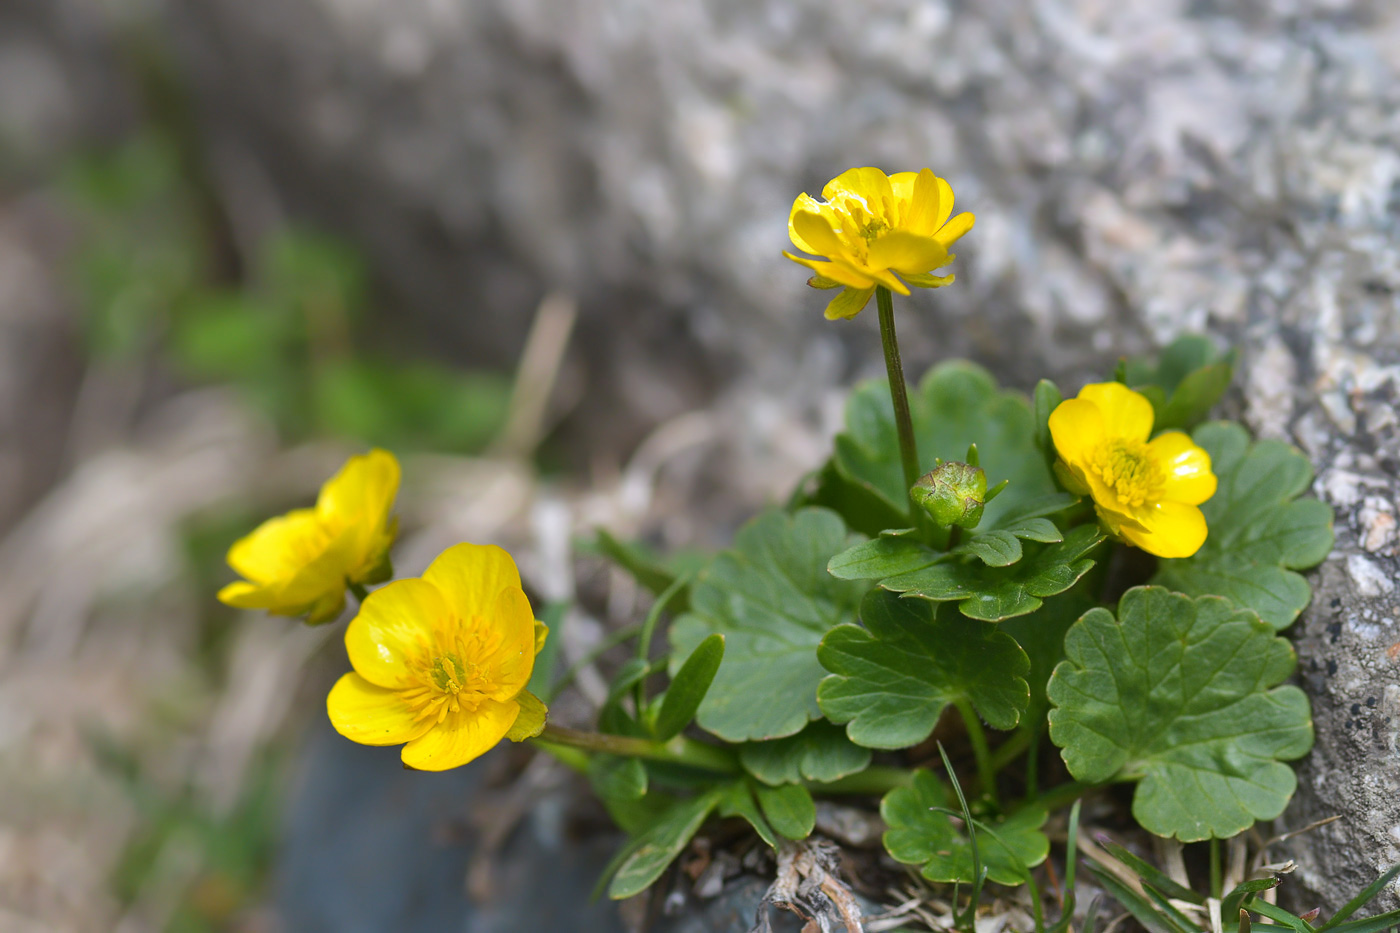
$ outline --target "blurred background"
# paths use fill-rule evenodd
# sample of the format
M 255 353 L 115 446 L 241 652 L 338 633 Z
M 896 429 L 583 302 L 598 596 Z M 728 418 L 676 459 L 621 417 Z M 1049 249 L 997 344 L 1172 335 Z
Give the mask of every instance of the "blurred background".
M 324 691 L 346 667 L 338 623 L 318 629 L 218 605 L 226 547 L 269 515 L 306 502 L 348 453 L 384 444 L 405 463 L 397 571 L 411 576 L 456 540 L 500 543 L 515 553 L 537 606 L 569 604 L 558 630 L 566 663 L 580 660 L 646 604 L 586 546 L 598 526 L 667 554 L 720 545 L 760 505 L 781 500 L 825 455 L 851 381 L 881 372 L 873 317 L 828 324 L 802 270 L 781 258 L 791 200 L 852 165 L 935 169 L 978 220 L 956 263 L 957 285 L 902 302 L 900 331 L 911 377 L 939 358 L 970 355 L 1022 390 L 1047 374 L 1072 387 L 1186 330 L 1207 331 L 1242 348 L 1241 379 L 1229 402 L 1256 432 L 1299 442 L 1325 472 L 1321 491 L 1339 510 L 1338 588 L 1384 597 L 1394 574 L 1400 321 L 1400 8 L 1384 0 L 670 0 L 0 0 L 0 931 L 238 931 L 618 928 L 612 906 L 576 913 L 612 844 L 606 821 L 554 770 L 511 748 L 453 775 L 405 775 L 394 751 L 352 747 L 324 723 Z M 585 665 L 558 714 L 585 723 L 602 683 Z M 1301 806 L 1385 808 L 1362 795 L 1310 805 L 1307 777 Z M 548 873 L 562 914 L 528 892 Z

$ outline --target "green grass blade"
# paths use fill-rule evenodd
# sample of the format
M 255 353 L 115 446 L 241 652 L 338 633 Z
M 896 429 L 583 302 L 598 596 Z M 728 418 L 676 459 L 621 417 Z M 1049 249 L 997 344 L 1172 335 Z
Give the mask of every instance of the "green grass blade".
M 1375 880 L 1352 899 L 1326 923 L 1318 927 L 1319 931 L 1334 929 L 1377 895 L 1400 873 L 1400 865 L 1396 865 Z

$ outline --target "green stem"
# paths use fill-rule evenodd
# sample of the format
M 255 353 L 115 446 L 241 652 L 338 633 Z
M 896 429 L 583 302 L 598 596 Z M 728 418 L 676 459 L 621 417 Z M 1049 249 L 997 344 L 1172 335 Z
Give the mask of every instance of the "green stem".
M 674 763 L 722 773 L 736 773 L 740 770 L 735 756 L 728 750 L 679 736 L 665 742 L 576 730 L 548 724 L 538 738 L 538 742 L 615 755 Z
M 868 767 L 862 771 L 829 782 L 807 781 L 802 782 L 807 788 L 815 793 L 837 795 L 883 795 L 894 789 L 909 785 L 913 780 L 914 770 L 876 765 Z
M 580 749 L 548 742 L 537 738 L 531 740 L 532 744 L 544 751 L 574 771 L 581 774 L 587 774 L 589 758 L 587 754 Z
M 1033 730 L 1028 727 L 1023 727 L 991 752 L 991 765 L 993 770 L 998 773 L 1018 757 L 1030 745 Z
M 1212 898 L 1221 899 L 1223 888 L 1220 841 L 1212 837 L 1209 841 L 1209 855 L 1210 879 Z
M 689 585 L 689 575 L 681 575 L 665 590 L 656 598 L 643 623 L 637 645 L 637 658 L 644 662 L 650 662 L 650 650 L 653 637 L 661 616 L 676 595 Z M 637 717 L 639 721 L 643 715 L 646 703 L 645 678 L 634 686 L 634 700 Z
M 998 797 L 995 781 L 996 771 L 993 764 L 985 732 L 981 724 L 980 719 L 970 703 L 965 698 L 953 702 L 963 720 L 975 756 L 982 794 L 996 804 Z
M 348 588 L 356 598 L 358 602 L 362 604 L 367 597 L 368 593 L 367 589 L 361 584 L 353 582 L 347 582 Z
M 894 325 L 892 298 L 889 289 L 883 286 L 876 286 L 876 296 L 881 335 L 887 373 L 893 404 L 906 491 L 913 487 L 919 478 L 919 461 L 908 400 L 907 391 Z M 921 509 L 910 499 L 909 503 L 910 515 L 917 526 Z

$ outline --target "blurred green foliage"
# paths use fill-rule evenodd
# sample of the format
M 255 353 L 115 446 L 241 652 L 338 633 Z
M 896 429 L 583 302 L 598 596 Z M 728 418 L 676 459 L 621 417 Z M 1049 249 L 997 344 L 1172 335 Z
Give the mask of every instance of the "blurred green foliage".
M 78 242 L 72 258 L 72 280 L 82 308 L 85 343 L 95 360 L 116 365 L 159 365 L 195 384 L 232 384 L 269 416 L 289 440 L 324 434 L 391 448 L 470 453 L 481 450 L 499 432 L 509 404 L 509 381 L 500 374 L 459 370 L 424 359 L 405 361 L 365 351 L 371 296 L 364 259 L 345 242 L 322 233 L 288 228 L 268 237 L 233 275 L 226 268 L 230 263 L 171 141 L 150 129 L 110 151 L 79 156 L 60 173 L 59 186 L 78 219 Z
M 105 770 L 120 780 L 139 816 L 139 827 L 126 844 L 113 873 L 113 890 L 121 903 L 130 906 L 151 892 L 172 892 L 174 899 L 165 929 L 170 933 L 207 933 L 244 928 L 239 917 L 262 896 L 276 847 L 281 792 L 280 781 L 282 751 L 268 750 L 250 765 L 239 799 L 227 810 L 215 807 L 191 786 L 168 788 L 148 774 L 139 754 L 105 736 L 89 737 Z

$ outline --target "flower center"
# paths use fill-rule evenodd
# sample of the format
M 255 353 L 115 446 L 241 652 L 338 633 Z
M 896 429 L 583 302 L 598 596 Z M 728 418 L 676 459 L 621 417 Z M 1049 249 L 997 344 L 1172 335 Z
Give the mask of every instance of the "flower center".
M 499 645 L 501 636 L 482 625 L 460 626 L 454 621 L 443 627 L 452 631 L 439 631 L 436 643 L 416 662 L 409 665 L 415 684 L 400 692 L 400 697 L 415 713 L 418 720 L 429 719 L 441 724 L 449 714 L 475 711 L 496 689 L 497 672 L 489 661 L 490 656 Z
M 1163 479 L 1159 467 L 1150 456 L 1144 443 L 1115 440 L 1099 448 L 1091 458 L 1091 465 L 1106 485 L 1113 489 L 1120 501 L 1129 506 L 1140 506 L 1150 499 L 1155 498 Z

